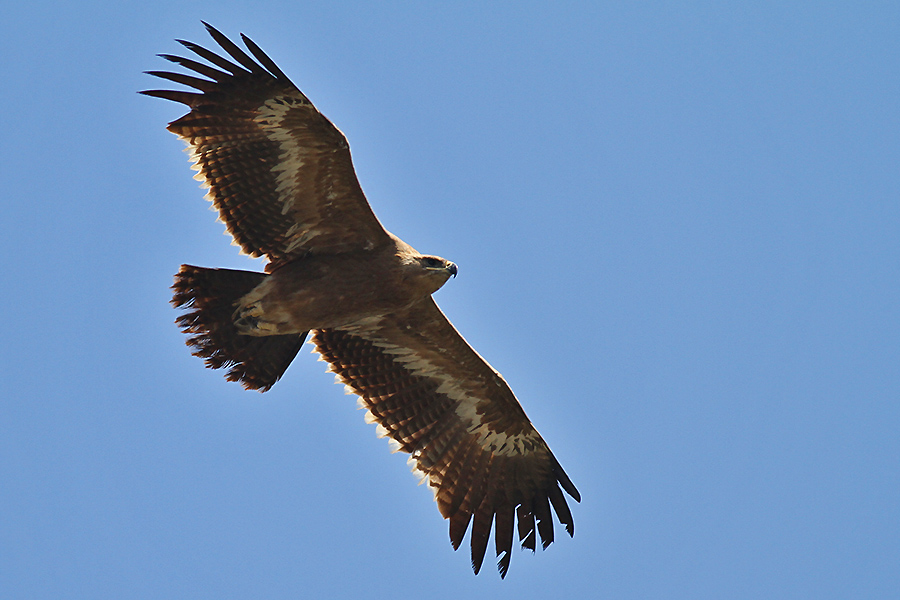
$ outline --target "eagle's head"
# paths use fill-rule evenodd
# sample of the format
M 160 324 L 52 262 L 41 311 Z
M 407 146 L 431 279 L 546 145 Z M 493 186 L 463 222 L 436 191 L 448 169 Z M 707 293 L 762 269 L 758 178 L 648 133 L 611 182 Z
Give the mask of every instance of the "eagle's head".
M 456 277 L 458 270 L 457 265 L 450 261 L 440 257 L 428 255 L 420 255 L 414 257 L 409 265 L 410 271 L 418 285 L 426 294 L 431 294 L 438 290 L 451 276 Z

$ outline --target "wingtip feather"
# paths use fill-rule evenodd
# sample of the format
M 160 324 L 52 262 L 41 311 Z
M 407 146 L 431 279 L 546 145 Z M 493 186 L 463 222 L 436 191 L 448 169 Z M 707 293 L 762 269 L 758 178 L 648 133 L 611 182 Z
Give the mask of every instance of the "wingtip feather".
M 471 558 L 473 569 L 477 575 L 482 565 L 487 547 L 494 515 L 493 511 L 490 504 L 483 502 L 473 517 L 471 535 L 470 533 L 471 554 Z
M 142 90 L 137 93 L 148 96 L 160 98 L 173 101 L 184 104 L 190 107 L 195 103 L 197 99 L 202 97 L 202 94 L 198 93 L 172 90 Z
M 562 487 L 576 502 L 580 503 L 582 497 L 556 458 L 552 456 L 552 467 L 553 473 Z
M 272 74 L 280 81 L 293 86 L 293 84 L 290 80 L 269 56 L 251 39 L 242 33 L 241 38 L 244 43 L 256 59 Z
M 206 27 L 207 31 L 218 45 L 242 66 L 251 72 L 259 75 L 268 73 L 239 47 L 226 36 L 218 30 L 205 22 L 201 21 Z

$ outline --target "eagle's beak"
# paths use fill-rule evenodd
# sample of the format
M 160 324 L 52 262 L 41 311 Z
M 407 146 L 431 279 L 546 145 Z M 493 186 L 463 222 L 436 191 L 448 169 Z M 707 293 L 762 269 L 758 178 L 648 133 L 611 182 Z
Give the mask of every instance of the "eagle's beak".
M 449 273 L 455 278 L 457 274 L 458 270 L 457 265 L 453 262 L 449 263 L 447 267 L 446 267 Z

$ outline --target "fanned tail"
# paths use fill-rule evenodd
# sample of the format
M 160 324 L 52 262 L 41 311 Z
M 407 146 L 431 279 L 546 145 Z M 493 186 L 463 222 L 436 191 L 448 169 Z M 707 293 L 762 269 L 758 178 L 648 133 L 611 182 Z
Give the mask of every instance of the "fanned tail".
M 214 369 L 228 368 L 226 379 L 240 382 L 244 388 L 266 391 L 281 377 L 301 347 L 306 337 L 306 333 L 259 337 L 239 334 L 233 320 L 236 302 L 262 282 L 268 274 L 239 270 L 204 268 L 183 264 L 175 277 L 173 306 L 190 310 L 177 318 L 176 323 L 189 337 L 185 343 L 194 348 L 193 354 L 204 359 L 207 366 Z

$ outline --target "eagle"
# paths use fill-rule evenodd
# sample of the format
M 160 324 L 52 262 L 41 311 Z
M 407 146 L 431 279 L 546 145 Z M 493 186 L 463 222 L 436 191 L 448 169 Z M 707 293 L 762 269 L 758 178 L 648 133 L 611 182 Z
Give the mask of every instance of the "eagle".
M 175 322 L 188 337 L 186 342 L 210 369 L 227 368 L 226 378 L 252 390 L 266 391 L 280 379 L 310 333 L 315 350 L 366 411 L 366 422 L 375 423 L 379 436 L 389 436 L 392 448 L 409 454 L 408 465 L 431 489 L 441 515 L 448 520 L 451 545 L 458 550 L 470 525 L 471 564 L 476 575 L 482 566 L 492 527 L 500 577 L 508 572 L 515 528 L 522 548 L 534 551 L 538 534 L 544 549 L 555 540 L 551 507 L 569 535 L 575 534 L 572 515 L 562 491 L 580 503 L 580 495 L 504 380 L 460 335 L 431 296 L 458 272 L 456 264 L 443 258 L 418 252 L 382 226 L 370 207 L 355 173 L 347 140 L 254 42 L 240 34 L 249 54 L 204 21 L 207 31 L 228 57 L 186 40 L 177 41 L 205 62 L 163 53 L 159 56 L 192 72 L 146 71 L 150 75 L 193 88 L 189 91 L 167 89 L 147 90 L 140 93 L 185 104 L 191 110 L 166 128 L 187 143 L 196 175 L 235 243 L 245 254 L 269 260 L 262 272 L 183 265 L 175 276 L 173 306 L 184 310 Z

